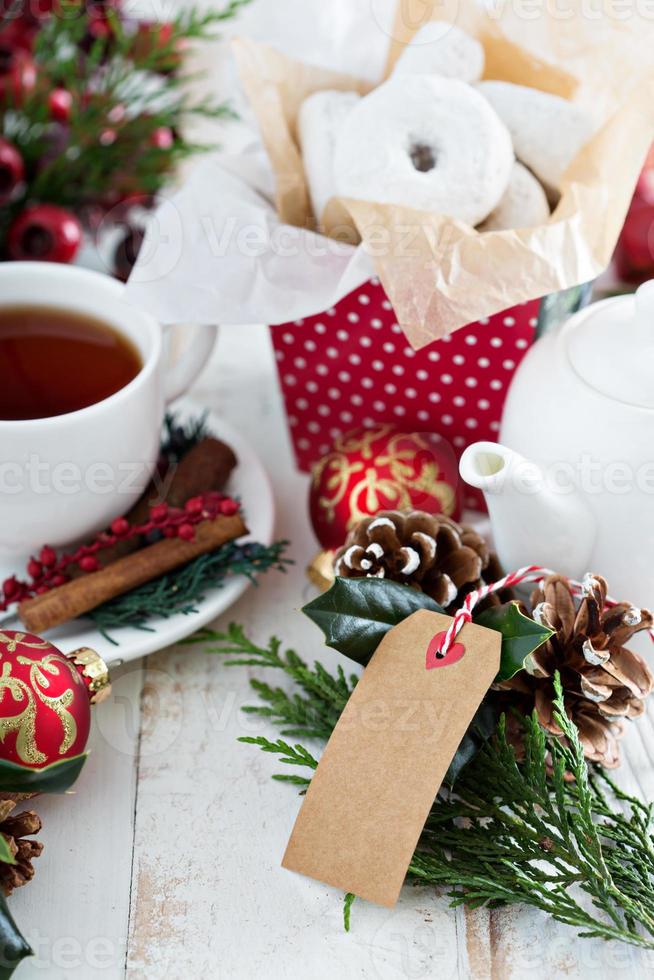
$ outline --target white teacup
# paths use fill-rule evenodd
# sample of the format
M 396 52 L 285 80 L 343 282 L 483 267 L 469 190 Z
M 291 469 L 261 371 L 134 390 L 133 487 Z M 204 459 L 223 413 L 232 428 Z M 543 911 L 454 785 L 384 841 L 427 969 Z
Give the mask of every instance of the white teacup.
M 165 404 L 184 392 L 205 364 L 215 342 L 215 327 L 184 328 L 195 335 L 175 363 L 170 363 L 163 331 L 157 320 L 123 300 L 123 285 L 103 275 L 75 267 L 33 262 L 0 263 L 0 309 L 19 305 L 40 306 L 89 315 L 110 325 L 134 344 L 143 362 L 140 372 L 124 387 L 103 400 L 75 412 L 42 419 L 0 421 L 0 571 L 13 567 L 21 573 L 21 561 L 45 544 L 60 547 L 81 540 L 104 528 L 114 517 L 127 511 L 142 493 L 155 468 L 158 455 Z M 56 376 L 57 363 L 51 365 Z

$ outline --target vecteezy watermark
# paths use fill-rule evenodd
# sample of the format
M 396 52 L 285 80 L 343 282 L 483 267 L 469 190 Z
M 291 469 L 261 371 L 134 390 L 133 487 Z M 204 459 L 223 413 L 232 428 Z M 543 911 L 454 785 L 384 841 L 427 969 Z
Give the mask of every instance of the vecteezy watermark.
M 204 264 L 209 269 L 216 260 L 246 260 L 254 263 L 293 259 L 305 259 L 310 263 L 331 257 L 347 261 L 353 257 L 353 250 L 359 245 L 371 259 L 419 260 L 425 256 L 445 254 L 456 241 L 459 233 L 449 221 L 372 222 L 356 229 L 353 223 L 344 222 L 330 227 L 328 236 L 309 229 L 284 224 L 262 205 L 261 215 L 251 221 L 224 208 L 220 201 L 216 205 L 216 212 L 184 213 L 182 204 L 171 198 L 162 198 L 157 210 L 146 218 L 146 233 L 131 279 L 132 283 L 143 284 L 163 280 L 181 265 L 196 269 Z M 128 230 L 129 222 L 123 210 L 118 209 L 105 215 L 98 234 L 119 237 L 117 229 Z
M 481 0 L 488 19 L 497 22 L 504 20 L 530 22 L 538 21 L 566 23 L 572 20 L 591 22 L 609 22 L 624 23 L 633 20 L 654 21 L 654 0 Z M 370 9 L 373 22 L 394 40 L 411 43 L 436 43 L 446 35 L 452 24 L 456 25 L 462 19 L 460 15 L 467 5 L 454 0 L 399 0 L 394 18 L 389 21 L 387 0 L 370 0 Z M 442 29 L 426 38 L 415 37 L 422 27 L 435 20 Z
M 510 464 L 500 469 L 493 477 L 494 491 L 515 493 L 526 496 L 537 495 L 544 491 L 561 495 L 569 495 L 579 492 L 589 496 L 605 495 L 626 496 L 634 492 L 646 495 L 654 495 L 654 458 L 634 465 L 624 460 L 602 460 L 587 452 L 581 452 L 574 461 L 566 460 L 553 461 L 545 465 L 538 465 L 519 457 L 511 459 Z
M 152 504 L 164 499 L 171 480 L 174 476 L 174 467 L 163 475 L 155 471 L 151 478 L 149 466 L 143 461 L 112 464 L 99 460 L 93 461 L 84 466 L 69 460 L 50 461 L 44 459 L 36 453 L 32 453 L 22 460 L 0 460 L 0 499 L 18 498 L 27 493 L 39 496 L 58 495 L 72 497 L 80 493 L 90 493 L 96 495 L 125 495 L 134 498 L 140 496 L 152 481 L 154 491 Z

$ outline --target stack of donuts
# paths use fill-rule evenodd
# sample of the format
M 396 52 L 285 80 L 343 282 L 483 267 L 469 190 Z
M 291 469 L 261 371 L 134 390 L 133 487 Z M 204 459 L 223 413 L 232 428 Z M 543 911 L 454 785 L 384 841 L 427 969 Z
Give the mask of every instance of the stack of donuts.
M 556 201 L 563 174 L 594 131 L 594 122 L 584 110 L 560 97 L 503 81 L 481 81 L 484 71 L 484 49 L 478 41 L 453 25 L 434 21 L 421 29 L 399 59 L 390 78 L 364 98 L 351 91 L 319 91 L 305 100 L 299 109 L 298 132 L 315 216 L 319 222 L 331 197 L 354 198 L 436 213 L 464 222 L 482 232 L 531 227 L 548 222 L 551 204 Z

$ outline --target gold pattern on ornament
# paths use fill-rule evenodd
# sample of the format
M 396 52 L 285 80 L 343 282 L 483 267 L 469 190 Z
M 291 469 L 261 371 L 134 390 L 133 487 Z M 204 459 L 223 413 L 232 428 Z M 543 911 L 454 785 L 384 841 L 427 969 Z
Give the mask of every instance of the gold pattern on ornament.
M 28 634 L 17 632 L 12 637 L 0 631 L 0 644 L 4 645 L 8 653 L 14 653 L 19 645 L 31 649 L 44 649 L 48 648 L 52 645 L 46 640 L 39 640 L 39 642 L 26 642 L 25 638 Z M 0 648 L 0 658 L 3 652 Z
M 20 714 L 0 719 L 0 742 L 10 733 L 17 732 L 16 751 L 20 759 L 27 764 L 38 765 L 47 761 L 47 757 L 38 748 L 36 742 L 36 727 L 37 705 L 36 698 L 56 713 L 62 727 L 62 738 L 58 751 L 63 756 L 75 742 L 77 735 L 77 726 L 75 718 L 68 710 L 74 698 L 74 692 L 69 689 L 54 697 L 45 694 L 51 683 L 51 677 L 60 676 L 62 668 L 69 669 L 74 680 L 78 680 L 73 668 L 61 661 L 58 654 L 52 653 L 37 661 L 19 656 L 17 662 L 30 667 L 30 685 L 21 679 L 12 676 L 12 663 L 4 662 L 0 676 L 0 706 L 7 690 L 17 703 L 27 702 Z
M 339 506 L 345 500 L 351 479 L 356 473 L 363 473 L 361 479 L 351 488 L 348 499 L 349 511 L 346 527 L 348 531 L 363 519 L 384 508 L 407 509 L 417 505 L 416 494 L 423 494 L 435 497 L 439 502 L 443 513 L 448 516 L 453 513 L 456 501 L 455 491 L 447 482 L 440 479 L 441 471 L 431 455 L 431 446 L 425 438 L 418 434 L 412 435 L 413 446 L 401 446 L 407 435 L 395 432 L 394 426 L 389 426 L 366 432 L 357 437 L 337 440 L 334 451 L 318 463 L 313 472 L 314 486 L 321 486 L 324 472 L 328 471 L 323 493 L 317 502 L 329 523 L 333 523 Z M 346 454 L 358 452 L 366 459 L 374 458 L 372 444 L 392 432 L 387 451 L 376 455 L 377 466 L 390 469 L 390 477 L 380 477 L 375 467 L 366 467 L 362 461 L 351 463 Z M 430 454 L 430 458 L 424 460 L 416 474 L 417 447 Z

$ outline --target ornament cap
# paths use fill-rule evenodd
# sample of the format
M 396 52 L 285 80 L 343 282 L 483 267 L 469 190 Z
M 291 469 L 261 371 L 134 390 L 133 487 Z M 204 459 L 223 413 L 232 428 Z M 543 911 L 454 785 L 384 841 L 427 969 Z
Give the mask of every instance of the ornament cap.
M 306 573 L 309 579 L 321 592 L 325 592 L 333 585 L 335 577 L 334 568 L 334 563 L 336 555 L 336 549 L 324 550 L 318 553 L 307 568 Z
M 82 647 L 64 655 L 74 663 L 84 682 L 87 687 L 91 704 L 97 704 L 106 699 L 111 691 L 109 669 L 99 654 L 93 649 L 86 647 Z

